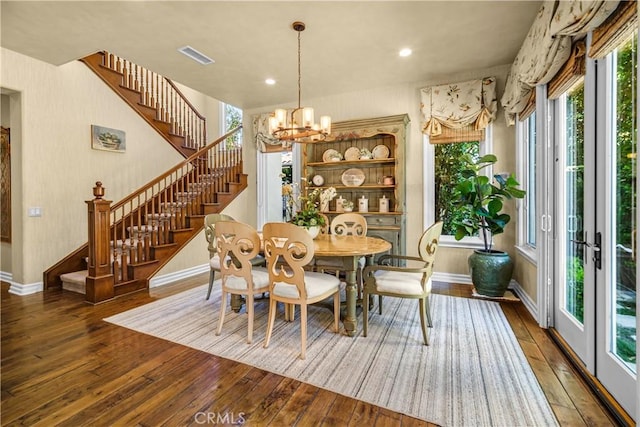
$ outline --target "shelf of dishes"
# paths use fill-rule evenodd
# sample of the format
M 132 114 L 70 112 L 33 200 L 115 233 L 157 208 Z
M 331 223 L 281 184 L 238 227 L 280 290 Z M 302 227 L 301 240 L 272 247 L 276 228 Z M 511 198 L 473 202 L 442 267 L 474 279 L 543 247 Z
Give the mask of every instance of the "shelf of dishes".
M 306 166 L 327 168 L 336 167 L 342 167 L 350 165 L 358 165 L 363 166 L 370 165 L 391 164 L 395 163 L 395 158 L 387 158 L 385 159 L 378 159 L 356 160 L 340 160 L 325 162 L 324 161 L 318 162 L 308 162 Z
M 310 185 L 305 187 L 307 190 L 320 189 L 320 190 L 332 187 L 337 190 L 374 190 L 383 189 L 381 190 L 387 189 L 391 190 L 395 189 L 396 185 L 372 184 L 365 184 L 359 186 L 337 185 L 328 185 L 320 186 Z

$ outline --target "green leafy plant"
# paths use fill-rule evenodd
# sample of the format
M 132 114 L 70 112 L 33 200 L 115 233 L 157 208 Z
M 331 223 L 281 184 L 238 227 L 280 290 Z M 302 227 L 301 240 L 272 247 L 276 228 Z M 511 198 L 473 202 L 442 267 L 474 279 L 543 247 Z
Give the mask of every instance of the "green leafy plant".
M 295 201 L 298 209 L 296 213 L 293 217 L 290 222 L 301 227 L 308 228 L 315 226 L 325 227 L 326 223 L 326 216 L 320 212 L 320 204 L 321 200 L 331 200 L 335 195 L 335 189 L 330 187 L 321 191 L 319 188 L 314 189 L 305 196 L 300 196 L 297 201 Z
M 464 155 L 459 159 L 465 164 L 465 168 L 462 172 L 463 179 L 455 186 L 453 204 L 464 213 L 464 219 L 455 222 L 456 231 L 455 239 L 460 240 L 466 236 L 480 235 L 484 243 L 484 252 L 491 252 L 493 241 L 493 235 L 502 233 L 510 220 L 510 216 L 502 211 L 505 199 L 520 198 L 525 197 L 525 191 L 518 189 L 519 183 L 512 175 L 506 178 L 501 174 L 495 174 L 494 179 L 497 186 L 493 184 L 488 176 L 481 174 L 483 169 L 497 162 L 497 157 L 491 153 L 476 159 L 470 155 Z

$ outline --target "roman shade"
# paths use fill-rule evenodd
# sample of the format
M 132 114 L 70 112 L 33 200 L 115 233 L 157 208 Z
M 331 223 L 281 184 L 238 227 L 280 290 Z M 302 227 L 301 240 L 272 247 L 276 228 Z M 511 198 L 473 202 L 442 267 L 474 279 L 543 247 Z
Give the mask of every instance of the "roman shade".
M 494 76 L 463 82 L 431 86 L 421 89 L 421 110 L 423 117 L 422 132 L 430 137 L 431 143 L 476 141 L 484 138 L 484 129 L 495 119 L 497 110 L 496 87 L 496 80 Z
M 286 144 L 270 135 L 269 130 L 269 119 L 272 115 L 269 113 L 264 113 L 262 114 L 254 115 L 252 119 L 253 130 L 255 137 L 256 147 L 259 152 L 268 153 L 290 151 L 291 149 L 291 143 Z
M 580 38 L 601 24 L 615 9 L 618 5 L 619 1 L 586 1 L 574 0 L 562 1 L 548 0 L 543 3 L 509 72 L 505 89 L 501 102 L 505 110 L 507 125 L 513 125 L 515 121 L 515 115 L 521 113 L 525 108 L 536 85 L 546 84 L 555 76 L 571 55 L 573 38 Z

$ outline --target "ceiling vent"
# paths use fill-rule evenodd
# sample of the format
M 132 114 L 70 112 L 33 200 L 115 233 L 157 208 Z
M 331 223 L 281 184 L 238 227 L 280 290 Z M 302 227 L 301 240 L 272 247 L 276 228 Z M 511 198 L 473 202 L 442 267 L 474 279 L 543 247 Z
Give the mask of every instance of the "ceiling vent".
M 205 55 L 193 48 L 189 46 L 185 46 L 177 50 L 197 62 L 203 65 L 207 65 L 215 62 L 214 60 Z

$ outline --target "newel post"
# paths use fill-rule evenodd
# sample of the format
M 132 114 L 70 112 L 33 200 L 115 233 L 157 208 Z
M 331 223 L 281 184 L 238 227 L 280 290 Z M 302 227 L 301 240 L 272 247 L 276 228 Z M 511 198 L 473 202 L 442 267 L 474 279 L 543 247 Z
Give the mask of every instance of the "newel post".
M 86 289 L 85 300 L 93 304 L 105 301 L 114 298 L 114 278 L 111 271 L 110 250 L 109 242 L 110 238 L 110 207 L 111 201 L 103 199 L 104 193 L 104 189 L 101 182 L 96 182 L 96 186 L 93 189 L 94 199 L 86 202 L 88 206 L 88 245 L 89 249 L 88 270 L 88 275 L 86 281 Z

